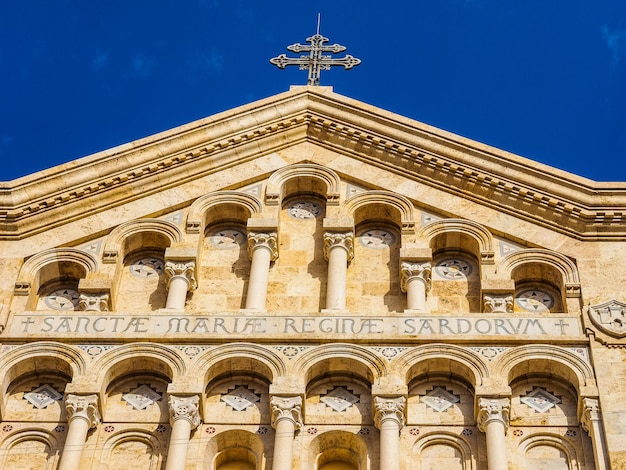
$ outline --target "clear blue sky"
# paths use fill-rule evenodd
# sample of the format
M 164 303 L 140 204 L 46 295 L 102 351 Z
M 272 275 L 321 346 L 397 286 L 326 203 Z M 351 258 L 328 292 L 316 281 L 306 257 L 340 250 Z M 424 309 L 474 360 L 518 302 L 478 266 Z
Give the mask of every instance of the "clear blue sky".
M 343 45 L 364 63 L 352 70 L 334 69 L 321 75 L 321 85 L 333 85 L 336 92 L 494 146 L 598 181 L 626 181 L 626 0 L 451 0 L 387 1 L 275 0 L 267 2 L 248 0 L 110 0 L 104 3 L 80 0 L 21 0 L 3 2 L 0 16 L 0 180 L 9 180 L 198 119 L 288 89 L 290 84 L 305 84 L 307 74 L 294 69 L 280 70 L 268 63 L 269 59 L 284 52 L 287 45 L 301 41 L 315 32 L 316 13 L 322 12 L 322 34 Z

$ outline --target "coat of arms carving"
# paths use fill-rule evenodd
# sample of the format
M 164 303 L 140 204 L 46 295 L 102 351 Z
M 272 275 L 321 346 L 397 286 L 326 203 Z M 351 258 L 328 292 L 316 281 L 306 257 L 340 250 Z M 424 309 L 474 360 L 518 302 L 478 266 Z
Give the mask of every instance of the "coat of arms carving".
M 603 332 L 615 337 L 626 337 L 626 304 L 616 300 L 612 300 L 598 305 L 590 305 L 588 312 L 591 320 L 595 326 Z

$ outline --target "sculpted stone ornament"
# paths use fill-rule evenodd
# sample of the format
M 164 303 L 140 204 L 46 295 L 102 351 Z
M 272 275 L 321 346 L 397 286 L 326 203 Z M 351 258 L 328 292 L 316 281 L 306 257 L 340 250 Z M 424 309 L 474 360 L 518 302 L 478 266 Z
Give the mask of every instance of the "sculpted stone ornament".
M 611 336 L 619 338 L 626 337 L 626 304 L 616 300 L 612 300 L 598 305 L 590 305 L 588 309 L 589 316 L 594 325 L 601 331 Z
M 89 423 L 89 427 L 92 428 L 96 427 L 101 421 L 98 409 L 98 398 L 95 394 L 83 396 L 71 394 L 68 394 L 65 399 L 65 403 L 68 417 L 68 422 L 70 422 L 77 418 L 83 419 Z
M 509 426 L 510 406 L 510 398 L 479 398 L 478 427 L 480 431 L 485 432 L 489 422 L 494 421 L 498 421 L 504 424 L 505 433 Z
M 406 398 L 402 396 L 399 397 L 390 398 L 382 397 L 374 397 L 373 406 L 374 404 L 374 421 L 377 428 L 380 429 L 383 421 L 390 419 L 396 422 L 401 429 L 405 423 Z
M 248 251 L 250 259 L 252 259 L 254 251 L 258 248 L 263 247 L 269 249 L 270 253 L 270 261 L 277 261 L 279 253 L 278 254 L 277 232 L 248 232 Z
M 109 311 L 109 293 L 80 293 L 79 300 L 79 310 L 84 311 L 96 311 L 98 312 Z
M 426 290 L 429 290 L 431 286 L 431 277 L 432 267 L 430 262 L 421 263 L 417 262 L 411 262 L 403 261 L 400 266 L 400 272 L 401 288 L 402 292 L 407 292 L 408 282 L 414 278 L 418 278 L 422 280 L 426 286 Z
M 188 288 L 192 290 L 197 288 L 197 282 L 195 276 L 195 261 L 181 262 L 167 261 L 165 264 L 165 271 L 168 281 L 168 288 L 174 279 L 178 278 L 182 278 L 189 284 Z
M 168 398 L 169 411 L 170 415 L 170 422 L 173 427 L 175 421 L 182 419 L 188 421 L 193 429 L 197 428 L 201 423 L 201 418 L 199 412 L 199 395 L 187 396 L 178 396 L 170 395 Z
M 296 431 L 303 426 L 301 409 L 302 411 L 302 396 L 285 397 L 273 396 L 270 401 L 272 416 L 271 420 L 273 428 L 275 428 L 279 420 L 286 419 L 291 420 Z
M 335 248 L 341 248 L 346 250 L 348 262 L 354 258 L 354 236 L 352 232 L 339 233 L 333 232 L 326 232 L 324 235 L 324 257 L 328 260 L 330 255 L 330 251 Z
M 588 433 L 592 433 L 593 423 L 595 422 L 599 422 L 601 418 L 599 400 L 596 398 L 583 397 L 583 407 L 581 419 L 581 423 L 584 430 Z
M 513 295 L 483 295 L 484 313 L 513 313 Z

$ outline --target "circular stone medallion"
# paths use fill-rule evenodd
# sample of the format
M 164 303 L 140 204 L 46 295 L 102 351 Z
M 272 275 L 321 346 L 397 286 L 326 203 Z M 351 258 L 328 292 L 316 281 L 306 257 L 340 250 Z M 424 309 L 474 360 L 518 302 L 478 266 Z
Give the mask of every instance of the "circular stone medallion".
M 545 291 L 538 289 L 531 289 L 518 293 L 516 300 L 518 306 L 524 310 L 534 312 L 547 312 L 554 304 L 554 299 L 552 295 Z
M 155 258 L 148 257 L 137 260 L 130 267 L 130 271 L 134 276 L 144 278 L 148 278 L 157 277 L 164 272 L 164 263 L 161 259 Z
M 471 264 L 463 259 L 459 258 L 448 258 L 437 263 L 436 268 L 437 273 L 444 279 L 455 280 L 464 280 L 472 273 L 473 269 Z
M 394 235 L 386 230 L 378 229 L 363 231 L 359 237 L 359 239 L 362 245 L 368 248 L 375 249 L 381 249 L 386 248 L 390 246 L 394 243 L 395 239 Z
M 45 303 L 50 309 L 59 310 L 73 310 L 79 305 L 79 296 L 76 290 L 69 288 L 60 288 L 62 289 L 57 289 L 45 296 Z
M 242 232 L 238 230 L 232 229 L 225 229 L 217 232 L 212 236 L 210 238 L 211 243 L 218 248 L 223 249 L 232 249 L 237 248 L 242 245 L 246 243 L 246 238 Z
M 288 208 L 288 213 L 292 218 L 299 219 L 312 219 L 316 218 L 321 215 L 322 211 L 321 207 L 317 204 L 313 202 L 309 201 L 299 201 L 291 204 Z

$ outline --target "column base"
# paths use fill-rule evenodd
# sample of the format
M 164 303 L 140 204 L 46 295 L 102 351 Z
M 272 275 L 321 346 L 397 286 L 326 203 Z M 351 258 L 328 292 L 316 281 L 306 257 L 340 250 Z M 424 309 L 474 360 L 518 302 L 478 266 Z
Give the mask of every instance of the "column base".
M 345 314 L 349 313 L 349 310 L 347 309 L 321 309 L 320 313 L 331 314 Z
M 431 312 L 427 309 L 405 309 L 403 313 L 408 314 L 426 314 Z
M 239 313 L 267 313 L 267 310 L 265 309 L 247 308 L 243 308 L 245 309 L 239 309 Z
M 185 313 L 185 311 L 184 309 L 166 308 L 160 308 L 162 309 L 158 309 L 158 313 Z

